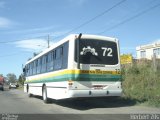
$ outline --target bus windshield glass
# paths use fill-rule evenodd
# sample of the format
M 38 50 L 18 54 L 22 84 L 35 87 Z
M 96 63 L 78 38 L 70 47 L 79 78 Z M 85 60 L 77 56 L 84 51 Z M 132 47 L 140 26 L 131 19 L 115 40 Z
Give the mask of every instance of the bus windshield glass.
M 77 38 L 75 46 L 76 47 L 75 50 L 75 60 L 77 63 L 77 57 L 79 57 L 78 60 L 79 58 L 79 63 L 84 64 L 99 64 L 110 65 L 114 65 L 118 64 L 118 54 L 117 43 L 115 42 L 103 40 L 91 39 L 80 39 L 78 43 L 77 41 L 79 40 Z M 79 47 L 78 49 L 78 45 L 79 43 Z M 79 52 L 79 53 L 76 52 L 80 51 Z

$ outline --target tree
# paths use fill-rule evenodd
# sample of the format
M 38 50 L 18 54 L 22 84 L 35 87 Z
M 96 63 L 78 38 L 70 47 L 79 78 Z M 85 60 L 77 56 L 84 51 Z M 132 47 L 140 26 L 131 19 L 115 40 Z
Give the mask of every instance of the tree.
M 23 85 L 25 80 L 25 76 L 22 74 L 20 75 L 18 80 L 21 85 Z
M 7 76 L 8 81 L 11 83 L 15 83 L 17 79 L 16 75 L 13 73 L 8 73 Z

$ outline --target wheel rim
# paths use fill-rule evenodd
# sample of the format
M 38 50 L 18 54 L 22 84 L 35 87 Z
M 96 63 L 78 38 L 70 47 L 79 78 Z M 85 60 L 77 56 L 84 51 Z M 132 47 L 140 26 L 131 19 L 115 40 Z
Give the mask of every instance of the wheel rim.
M 26 92 L 27 91 L 28 94 L 29 92 L 29 86 L 27 84 L 26 90 L 27 88 Z
M 43 100 L 46 100 L 47 96 L 46 94 L 46 90 L 44 86 L 43 93 Z

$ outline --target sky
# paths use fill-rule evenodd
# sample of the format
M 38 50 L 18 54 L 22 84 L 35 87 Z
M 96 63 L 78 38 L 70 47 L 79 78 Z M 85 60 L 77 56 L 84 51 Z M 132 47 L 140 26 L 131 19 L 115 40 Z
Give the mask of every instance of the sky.
M 22 67 L 29 58 L 33 57 L 33 53 L 39 52 L 47 48 L 47 39 L 51 40 L 50 41 L 50 45 L 54 44 L 63 38 L 70 34 L 75 34 L 79 33 L 86 34 L 93 34 L 106 36 L 111 37 L 115 37 L 119 39 L 120 45 L 120 50 L 121 54 L 131 54 L 136 58 L 136 47 L 142 45 L 151 43 L 160 40 L 160 0 L 0 0 L 0 74 L 3 74 L 5 76 L 9 73 L 14 73 L 18 78 L 22 71 Z

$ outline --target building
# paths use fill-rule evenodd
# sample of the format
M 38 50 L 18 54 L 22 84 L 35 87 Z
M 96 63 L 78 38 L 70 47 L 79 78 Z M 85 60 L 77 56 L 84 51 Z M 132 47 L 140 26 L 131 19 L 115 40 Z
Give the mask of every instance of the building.
M 151 44 L 144 45 L 136 47 L 137 59 L 147 59 L 151 60 L 154 56 L 158 59 L 160 59 L 160 41 L 156 41 L 158 42 L 155 42 Z

